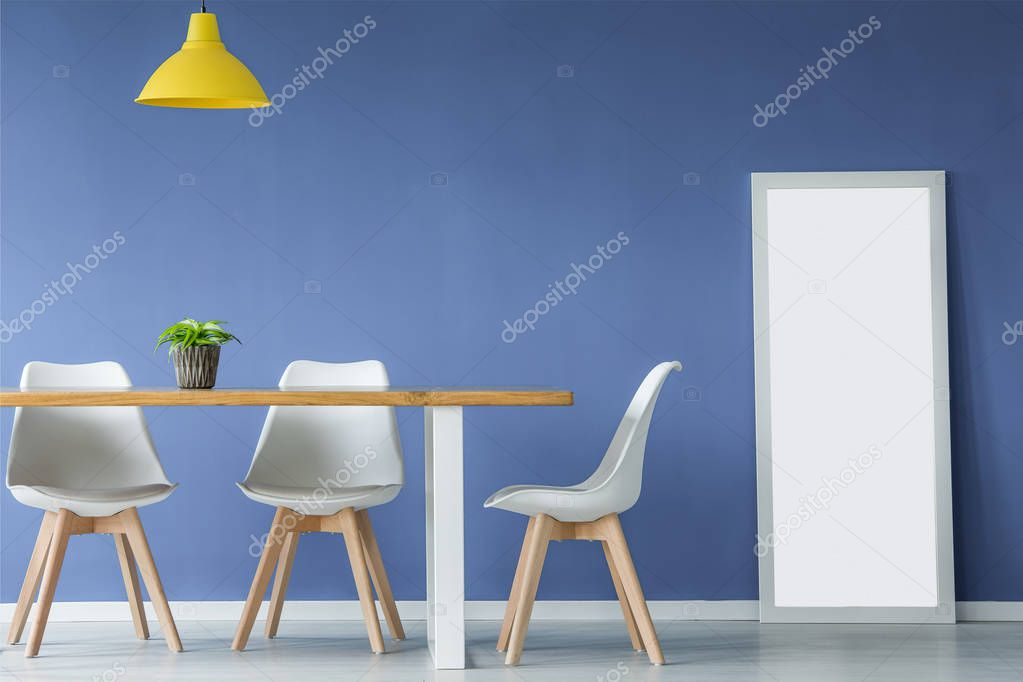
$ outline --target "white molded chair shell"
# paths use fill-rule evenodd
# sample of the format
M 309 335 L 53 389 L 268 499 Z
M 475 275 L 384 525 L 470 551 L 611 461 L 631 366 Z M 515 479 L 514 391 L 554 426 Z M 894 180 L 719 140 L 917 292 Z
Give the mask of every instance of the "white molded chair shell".
M 145 506 L 165 499 L 177 487 L 167 479 L 154 446 L 141 407 L 16 407 L 7 471 L 7 485 L 15 499 L 26 505 L 55 512 L 64 507 L 80 517 L 110 516 L 131 507 Z M 132 384 L 121 364 L 107 361 L 87 364 L 61 364 L 31 361 L 23 368 L 21 388 L 94 387 L 128 388 Z
M 631 401 L 597 470 L 581 484 L 564 487 L 516 485 L 504 488 L 490 496 L 483 505 L 532 516 L 542 513 L 564 522 L 588 522 L 609 514 L 623 512 L 632 507 L 639 498 L 642 481 L 643 462 L 648 431 L 655 404 L 662 386 L 671 371 L 682 371 L 681 362 L 661 362 L 648 373 Z
M 269 410 L 248 475 L 238 486 L 249 499 L 277 507 L 285 507 L 307 515 L 332 515 L 347 507 L 359 510 L 386 503 L 395 498 L 404 484 L 403 458 L 394 408 L 381 406 L 272 406 Z M 280 388 L 345 387 L 388 387 L 390 379 L 382 362 L 329 363 L 301 360 L 290 363 L 279 382 Z

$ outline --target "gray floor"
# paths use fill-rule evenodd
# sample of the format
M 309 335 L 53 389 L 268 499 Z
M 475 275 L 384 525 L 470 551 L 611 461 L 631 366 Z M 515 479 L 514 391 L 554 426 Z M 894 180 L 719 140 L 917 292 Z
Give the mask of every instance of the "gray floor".
M 146 643 L 134 639 L 131 623 L 51 623 L 38 659 L 23 659 L 23 646 L 4 646 L 0 655 L 0 678 L 15 680 L 98 680 L 109 682 L 136 680 L 344 680 L 370 682 L 407 682 L 416 680 L 538 682 L 634 682 L 661 680 L 979 680 L 1023 680 L 1023 623 L 970 623 L 953 626 L 761 625 L 748 622 L 689 622 L 657 623 L 668 666 L 652 668 L 643 655 L 631 651 L 622 622 L 533 622 L 520 667 L 506 668 L 493 648 L 499 624 L 495 622 L 469 622 L 469 657 L 473 671 L 432 671 L 422 622 L 406 622 L 407 641 L 388 644 L 389 653 L 379 656 L 371 655 L 362 625 L 357 622 L 284 622 L 275 641 L 262 638 L 262 623 L 258 623 L 245 653 L 228 650 L 234 623 L 182 621 L 178 627 L 186 652 L 169 654 L 153 621 L 154 638 Z

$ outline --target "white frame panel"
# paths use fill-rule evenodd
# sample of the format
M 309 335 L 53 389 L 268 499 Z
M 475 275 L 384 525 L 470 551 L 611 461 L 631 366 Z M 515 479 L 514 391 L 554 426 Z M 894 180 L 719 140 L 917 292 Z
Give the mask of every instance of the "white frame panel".
M 768 229 L 768 189 L 925 188 L 929 191 L 932 356 L 934 452 L 934 505 L 936 600 L 935 606 L 779 606 L 776 602 L 775 548 L 770 542 L 758 545 L 761 622 L 860 622 L 955 623 L 951 497 L 946 260 L 945 175 L 943 171 L 751 173 L 754 306 L 754 334 L 758 515 L 758 540 L 775 530 L 771 406 L 771 328 L 773 324 L 769 288 L 769 260 L 772 256 L 781 257 L 771 244 Z

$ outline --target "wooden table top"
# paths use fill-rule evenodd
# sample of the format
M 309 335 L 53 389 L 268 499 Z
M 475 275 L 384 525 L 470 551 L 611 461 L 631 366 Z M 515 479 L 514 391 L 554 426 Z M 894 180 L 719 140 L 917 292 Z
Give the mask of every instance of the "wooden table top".
M 483 387 L 443 386 L 333 387 L 299 387 L 283 389 L 276 387 L 243 388 L 183 389 L 172 387 L 139 387 L 117 388 L 102 387 L 42 388 L 25 389 L 0 387 L 0 407 L 35 406 L 256 406 L 280 405 L 285 406 L 568 406 L 573 404 L 573 392 L 547 387 Z

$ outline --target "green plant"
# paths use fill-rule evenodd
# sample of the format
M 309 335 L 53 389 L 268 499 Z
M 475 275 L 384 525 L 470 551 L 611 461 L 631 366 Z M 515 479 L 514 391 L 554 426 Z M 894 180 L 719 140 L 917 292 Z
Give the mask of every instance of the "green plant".
M 241 343 L 239 339 L 221 327 L 225 322 L 218 320 L 199 322 L 190 318 L 186 318 L 169 327 L 160 334 L 153 352 L 165 343 L 170 343 L 169 351 L 197 346 L 220 346 L 232 340 Z

